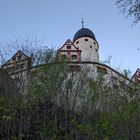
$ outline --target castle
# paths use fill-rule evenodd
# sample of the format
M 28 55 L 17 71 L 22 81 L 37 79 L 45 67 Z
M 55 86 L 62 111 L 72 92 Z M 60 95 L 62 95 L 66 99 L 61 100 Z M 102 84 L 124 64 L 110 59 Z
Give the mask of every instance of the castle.
M 82 24 L 82 28 L 75 33 L 73 40 L 68 39 L 64 44 L 62 47 L 57 50 L 57 61 L 63 61 L 61 60 L 67 61 L 71 70 L 75 71 L 79 71 L 81 67 L 82 66 L 86 66 L 90 69 L 90 73 L 91 75 L 95 75 L 99 73 L 103 74 L 106 79 L 111 79 L 117 87 L 118 83 L 119 85 L 123 85 L 123 84 L 127 85 L 131 83 L 139 83 L 140 79 L 140 70 L 138 69 L 132 77 L 131 79 L 127 77 L 127 74 L 123 74 L 119 72 L 107 65 L 99 62 L 99 45 L 97 40 L 94 34 L 90 29 L 86 28 Z M 27 76 L 32 68 L 31 61 L 32 58 L 23 53 L 23 52 L 19 50 L 15 55 L 4 64 L 0 68 L 3 69 L 8 72 L 9 76 L 14 79 L 18 81 L 19 77 L 23 77 L 23 79 Z

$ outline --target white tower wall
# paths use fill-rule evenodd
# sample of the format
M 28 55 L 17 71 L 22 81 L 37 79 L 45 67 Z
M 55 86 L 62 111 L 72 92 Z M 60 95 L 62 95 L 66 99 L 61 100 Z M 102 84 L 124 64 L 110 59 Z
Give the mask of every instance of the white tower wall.
M 81 61 L 90 61 L 99 62 L 99 47 L 97 42 L 93 39 L 89 37 L 82 37 L 78 39 L 74 42 L 74 45 L 79 48 L 82 52 L 81 53 Z

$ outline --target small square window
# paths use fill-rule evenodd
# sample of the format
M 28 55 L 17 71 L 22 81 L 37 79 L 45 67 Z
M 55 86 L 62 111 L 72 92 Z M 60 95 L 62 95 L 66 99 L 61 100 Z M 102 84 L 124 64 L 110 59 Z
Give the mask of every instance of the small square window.
M 16 57 L 14 57 L 13 56 L 12 61 L 16 61 Z
M 88 39 L 85 39 L 85 41 L 88 41 Z
M 67 49 L 71 49 L 71 46 L 67 46 Z
M 89 47 L 92 48 L 92 46 Z
M 95 49 L 96 53 L 98 51 L 96 47 Z
M 77 55 L 72 55 L 72 60 L 77 60 Z
M 62 60 L 66 60 L 67 58 L 67 56 L 65 55 L 63 55 L 61 56 Z
M 18 57 L 17 55 L 17 59 L 20 60 L 21 60 L 22 56 L 23 55 L 19 55 Z
M 21 63 L 20 68 L 24 68 L 24 66 L 26 65 L 22 64 Z

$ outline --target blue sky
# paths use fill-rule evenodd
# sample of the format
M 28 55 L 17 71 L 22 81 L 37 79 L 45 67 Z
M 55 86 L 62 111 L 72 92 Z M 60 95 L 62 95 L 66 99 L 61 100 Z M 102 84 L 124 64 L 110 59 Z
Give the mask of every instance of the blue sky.
M 93 31 L 100 46 L 100 60 L 104 60 L 111 56 L 112 56 L 111 62 L 111 66 L 119 70 L 128 69 L 132 71 L 132 74 L 139 67 L 140 53 L 137 48 L 140 48 L 140 30 L 139 25 L 132 26 L 133 19 L 129 18 L 125 20 L 125 17 L 117 8 L 115 4 L 115 0 L 0 0 L 0 41 L 14 40 L 16 38 L 20 39 L 33 36 L 37 36 L 39 39 L 44 41 L 48 46 L 52 46 L 56 48 L 61 47 L 68 38 L 72 39 L 77 30 L 81 29 L 81 18 L 83 17 L 85 22 L 85 26 Z

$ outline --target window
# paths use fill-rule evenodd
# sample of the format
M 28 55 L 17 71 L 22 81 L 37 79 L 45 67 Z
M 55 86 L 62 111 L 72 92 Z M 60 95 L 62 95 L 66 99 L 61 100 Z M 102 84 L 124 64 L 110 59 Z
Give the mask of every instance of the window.
M 77 55 L 72 55 L 72 60 L 77 60 Z
M 22 56 L 23 55 L 19 55 L 18 57 L 17 55 L 17 59 L 20 60 L 21 60 Z
M 14 57 L 13 56 L 12 61 L 16 61 L 16 57 Z
M 22 64 L 21 63 L 20 68 L 24 68 L 24 66 L 26 65 Z
M 96 53 L 97 52 L 97 48 L 95 48 Z
M 107 69 L 102 67 L 97 66 L 97 72 L 103 74 L 107 74 Z
M 89 47 L 92 48 L 92 46 Z
M 80 65 L 70 65 L 69 68 L 70 71 L 78 71 L 76 72 L 80 71 Z
M 62 60 L 66 60 L 67 58 L 67 56 L 65 55 L 63 55 L 61 56 Z
M 76 41 L 76 44 L 80 43 L 78 42 L 80 41 Z
M 93 43 L 96 45 L 96 44 L 95 40 Z
M 85 41 L 88 41 L 88 39 L 85 39 Z
M 23 64 L 18 64 L 16 67 L 17 70 L 19 70 L 23 69 L 25 65 Z
M 16 69 L 20 70 L 19 69 L 21 68 L 20 65 L 16 65 Z
M 14 70 L 14 67 L 9 67 L 5 69 L 7 70 L 6 71 L 10 73 L 10 72 L 14 72 L 15 68 Z
M 71 46 L 67 46 L 67 49 L 71 49 Z

